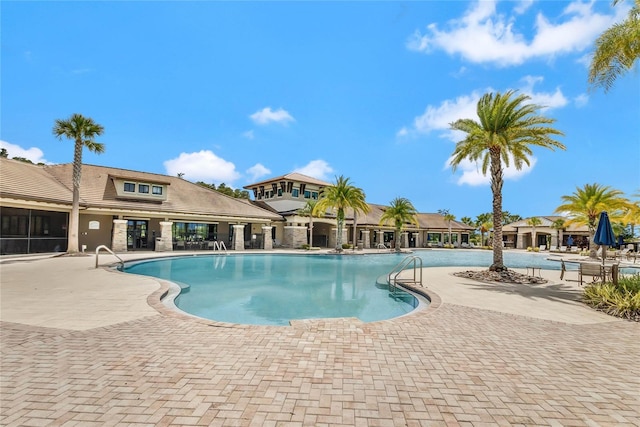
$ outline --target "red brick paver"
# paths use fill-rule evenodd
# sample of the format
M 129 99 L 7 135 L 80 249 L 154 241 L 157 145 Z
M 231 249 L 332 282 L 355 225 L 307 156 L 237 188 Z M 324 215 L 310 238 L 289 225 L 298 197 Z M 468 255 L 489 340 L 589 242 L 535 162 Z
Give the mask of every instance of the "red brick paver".
M 528 425 L 597 426 L 640 426 L 640 324 L 621 322 L 574 325 L 444 303 L 437 309 L 389 321 L 365 324 L 353 319 L 295 322 L 292 327 L 237 326 L 203 322 L 180 315 L 159 314 L 106 327 L 80 331 L 41 328 L 6 322 L 1 323 L 1 425 L 107 426 L 111 425 L 302 426 L 342 425 L 351 426 Z

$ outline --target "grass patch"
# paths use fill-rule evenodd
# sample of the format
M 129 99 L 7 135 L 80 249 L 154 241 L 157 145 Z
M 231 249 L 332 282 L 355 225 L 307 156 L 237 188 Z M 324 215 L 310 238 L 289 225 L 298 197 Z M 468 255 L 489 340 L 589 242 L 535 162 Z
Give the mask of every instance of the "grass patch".
M 610 282 L 592 284 L 585 287 L 584 294 L 584 302 L 590 306 L 613 316 L 640 322 L 640 273 L 627 276 L 620 276 L 617 286 Z

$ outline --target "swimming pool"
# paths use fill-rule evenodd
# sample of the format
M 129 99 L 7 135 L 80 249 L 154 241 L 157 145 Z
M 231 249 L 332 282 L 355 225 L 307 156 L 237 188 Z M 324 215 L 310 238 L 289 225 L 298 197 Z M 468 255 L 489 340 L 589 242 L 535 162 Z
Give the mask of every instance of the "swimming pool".
M 401 316 L 414 310 L 420 300 L 406 293 L 400 298 L 390 297 L 388 289 L 376 282 L 408 255 L 384 253 L 360 256 L 263 254 L 209 255 L 167 258 L 125 264 L 124 272 L 156 277 L 174 282 L 183 289 L 174 302 L 179 309 L 199 317 L 230 323 L 270 325 L 288 325 L 290 320 L 320 318 L 356 317 L 365 322 L 377 321 Z M 417 250 L 413 255 L 421 256 L 424 266 L 489 266 L 492 261 L 492 251 Z M 534 266 L 546 269 L 560 269 L 559 263 L 546 260 L 543 254 L 508 253 L 504 254 L 505 264 L 512 268 Z M 425 299 L 421 304 L 429 304 Z

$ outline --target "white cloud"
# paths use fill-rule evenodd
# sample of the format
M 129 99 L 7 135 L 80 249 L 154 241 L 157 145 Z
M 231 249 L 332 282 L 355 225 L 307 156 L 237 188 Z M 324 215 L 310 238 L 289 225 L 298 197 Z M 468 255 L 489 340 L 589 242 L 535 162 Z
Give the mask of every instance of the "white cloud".
M 523 93 L 531 97 L 530 102 L 545 107 L 542 109 L 550 109 L 563 107 L 567 105 L 569 101 L 563 94 L 561 90 L 558 87 L 553 93 L 545 92 L 534 92 L 534 85 L 543 81 L 543 77 L 539 76 L 526 76 L 522 79 L 524 82 L 524 86 L 520 89 Z
M 410 133 L 422 133 L 426 134 L 432 131 L 443 131 L 441 135 L 455 142 L 463 138 L 460 132 L 450 130 L 450 124 L 459 119 L 477 119 L 476 109 L 478 100 L 481 96 L 480 92 L 475 91 L 470 94 L 461 96 L 453 100 L 445 100 L 438 106 L 428 105 L 423 114 L 415 118 L 411 130 L 404 128 L 398 132 L 398 136 L 405 136 Z M 486 90 L 491 92 L 491 89 Z
M 407 128 L 406 127 L 402 127 L 396 134 L 397 137 L 403 137 L 407 136 L 409 132 Z
M 514 13 L 518 14 L 522 14 L 526 12 L 531 6 L 534 2 L 534 0 L 520 0 L 516 6 L 514 8 Z
M 266 107 L 249 116 L 257 124 L 261 125 L 265 125 L 271 122 L 286 124 L 289 122 L 294 122 L 295 120 L 287 111 L 281 108 L 275 111 L 272 111 L 271 107 Z
M 18 145 L 12 144 L 6 141 L 0 140 L 0 148 L 3 148 L 7 150 L 8 156 L 9 158 L 18 157 L 22 157 L 32 161 L 33 163 L 37 163 L 52 164 L 44 158 L 44 154 L 42 150 L 36 147 L 25 149 Z
M 451 100 L 445 100 L 438 106 L 428 105 L 423 114 L 415 118 L 412 128 L 402 127 L 395 136 L 401 137 L 416 133 L 428 134 L 433 131 L 441 131 L 441 136 L 456 142 L 463 138 L 465 134 L 450 129 L 450 124 L 460 119 L 469 119 L 478 120 L 477 111 L 477 103 L 483 93 L 495 92 L 491 87 L 481 91 L 476 90 L 467 95 L 463 95 Z M 560 89 L 556 88 L 554 92 L 547 92 L 535 91 L 534 86 L 544 80 L 540 76 L 525 76 L 522 80 L 524 85 L 518 90 L 531 98 L 528 102 L 538 104 L 546 109 L 559 108 L 566 106 L 569 102 Z
M 457 180 L 457 185 L 462 185 L 466 184 L 472 186 L 481 186 L 490 184 L 490 171 L 488 170 L 486 176 L 482 174 L 482 169 L 481 164 L 464 159 L 457 167 L 457 170 L 461 172 L 461 173 Z M 519 180 L 521 177 L 530 173 L 534 167 L 537 161 L 536 157 L 530 156 L 529 159 L 530 165 L 523 164 L 521 169 L 517 170 L 511 158 L 510 165 L 508 168 L 503 165 L 503 180 Z M 451 158 L 449 158 L 445 165 L 445 169 L 450 167 Z
M 589 101 L 589 97 L 587 94 L 583 93 L 575 97 L 574 100 L 575 105 L 579 108 L 583 107 L 587 105 Z
M 250 175 L 250 180 L 251 182 L 255 182 L 258 178 L 271 174 L 271 170 L 270 170 L 261 164 L 259 163 L 258 163 L 246 170 L 246 173 Z
M 300 173 L 308 176 L 316 178 L 322 180 L 327 180 L 329 179 L 328 175 L 334 172 L 333 168 L 331 168 L 327 162 L 320 159 L 310 161 L 307 165 L 302 167 L 294 169 L 294 172 Z
M 252 130 L 250 130 L 243 133 L 242 136 L 248 139 L 253 140 L 255 136 L 254 135 L 254 131 Z
M 591 46 L 594 39 L 604 30 L 619 18 L 619 11 L 617 16 L 599 14 L 593 10 L 593 2 L 574 1 L 565 8 L 560 17 L 554 17 L 552 21 L 540 13 L 536 17 L 533 36 L 528 39 L 524 34 L 515 29 L 518 15 L 525 12 L 529 5 L 526 1 L 518 5 L 510 17 L 496 12 L 496 1 L 479 0 L 461 18 L 450 21 L 446 30 L 440 30 L 436 24 L 429 24 L 424 35 L 418 30 L 407 40 L 407 47 L 412 50 L 428 53 L 439 48 L 451 55 L 459 54 L 466 60 L 476 63 L 494 63 L 500 66 L 509 66 L 518 65 L 532 58 L 551 58 L 559 54 L 580 52 Z
M 202 150 L 198 152 L 188 153 L 182 153 L 176 158 L 168 160 L 163 163 L 167 174 L 170 175 L 184 174 L 184 178 L 192 182 L 201 181 L 208 183 L 212 183 L 219 184 L 223 182 L 229 185 L 241 176 L 235 169 L 235 165 L 217 156 L 211 150 Z

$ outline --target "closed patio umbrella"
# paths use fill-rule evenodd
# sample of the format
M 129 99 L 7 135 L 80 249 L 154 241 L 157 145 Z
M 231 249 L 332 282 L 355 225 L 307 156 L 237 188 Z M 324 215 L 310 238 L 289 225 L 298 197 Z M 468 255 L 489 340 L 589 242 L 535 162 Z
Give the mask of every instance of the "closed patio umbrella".
M 603 265 L 606 257 L 606 250 L 607 246 L 612 246 L 616 244 L 616 239 L 613 231 L 611 225 L 608 215 L 606 211 L 602 211 L 599 219 L 598 224 L 594 238 L 595 243 L 602 246 L 602 260 Z

